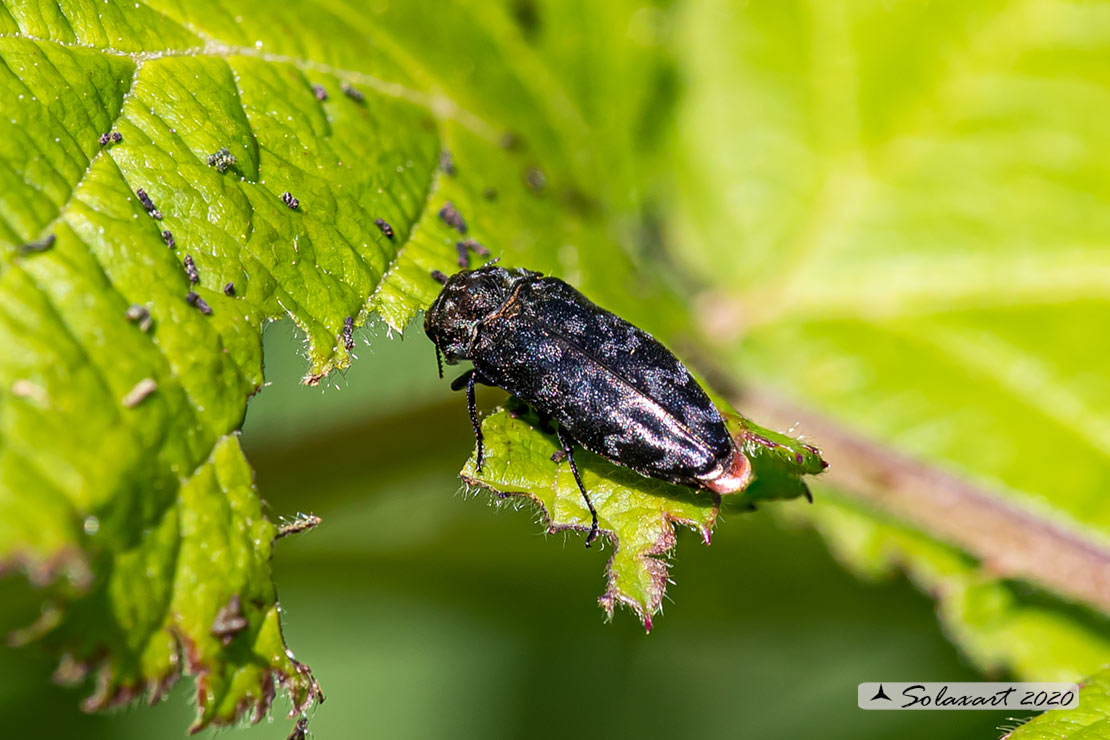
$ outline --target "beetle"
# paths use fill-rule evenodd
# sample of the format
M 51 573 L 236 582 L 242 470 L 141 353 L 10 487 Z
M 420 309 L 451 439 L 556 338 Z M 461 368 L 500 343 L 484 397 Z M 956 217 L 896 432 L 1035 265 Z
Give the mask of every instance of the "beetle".
M 475 384 L 498 386 L 533 407 L 542 418 L 556 421 L 558 440 L 593 519 L 586 547 L 599 535 L 597 514 L 579 474 L 573 452 L 575 444 L 646 477 L 724 494 L 742 491 L 751 477 L 750 463 L 729 432 L 718 409 L 683 364 L 653 336 L 595 304 L 563 280 L 525 269 L 507 269 L 492 264 L 446 277 L 439 273 L 443 288 L 425 315 L 424 330 L 449 365 L 468 359 L 474 367 L 452 382 L 452 390 L 466 389 L 467 406 L 477 443 L 477 467 L 480 472 L 484 455 L 482 434 L 475 407 Z

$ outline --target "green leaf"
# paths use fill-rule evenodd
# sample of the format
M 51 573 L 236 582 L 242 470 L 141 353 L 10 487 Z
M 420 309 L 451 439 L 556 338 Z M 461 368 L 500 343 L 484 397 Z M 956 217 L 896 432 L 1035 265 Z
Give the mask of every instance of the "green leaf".
M 676 545 L 675 523 L 690 527 L 709 545 L 723 497 L 643 477 L 584 450 L 577 450 L 574 456 L 584 484 L 596 509 L 602 533 L 615 547 L 607 568 L 607 589 L 598 600 L 610 618 L 617 603 L 631 608 L 650 632 L 654 615 L 660 611 L 668 578 L 667 558 Z M 483 420 L 484 460 L 479 472 L 475 453 L 460 473 L 465 482 L 490 489 L 502 501 L 510 497 L 527 497 L 539 507 L 548 533 L 567 531 L 589 532 L 592 520 L 567 461 L 555 462 L 551 456 L 562 449 L 554 435 L 537 429 L 538 418 L 500 409 Z M 786 436 L 764 429 L 732 412 L 725 420 L 751 465 L 751 483 L 741 492 L 724 497 L 728 509 L 753 511 L 756 501 L 809 495 L 801 476 L 822 472 L 824 464 L 816 450 Z
M 295 714 L 320 696 L 315 680 L 284 646 L 268 567 L 274 531 L 262 513 L 235 437 L 249 399 L 263 384 L 260 331 L 267 322 L 287 316 L 304 332 L 310 385 L 355 358 L 345 327 L 380 317 L 390 331 L 401 331 L 439 290 L 429 271 L 455 269 L 457 233 L 437 213 L 449 201 L 463 214 L 472 237 L 512 262 L 562 274 L 586 289 L 603 284 L 616 310 L 654 292 L 655 278 L 636 269 L 598 219 L 589 185 L 604 168 L 587 149 L 568 155 L 590 137 L 572 115 L 549 121 L 556 97 L 535 86 L 528 57 L 478 78 L 455 76 L 460 60 L 513 58 L 515 32 L 502 8 L 438 7 L 435 25 L 398 7 L 370 12 L 353 3 L 67 1 L 0 5 L 0 562 L 0 569 L 21 571 L 45 590 L 45 617 L 15 636 L 40 639 L 65 655 L 60 678 L 95 677 L 90 709 L 124 702 L 144 692 L 157 699 L 181 672 L 198 677 L 197 728 L 265 714 L 276 680 L 285 686 Z M 665 318 L 668 297 L 653 307 Z M 219 168 L 209 157 L 226 149 Z
M 1003 740 L 1101 740 L 1110 736 L 1110 671 L 1103 670 L 1080 684 L 1079 705 L 1076 709 L 1050 711 L 1032 719 L 1012 732 L 1003 736 Z
M 420 245 L 407 237 L 421 219 L 432 222 L 424 204 L 437 179 L 439 142 L 424 110 L 403 99 L 368 90 L 362 105 L 338 94 L 341 77 L 291 60 L 269 61 L 246 49 L 207 47 L 184 26 L 145 8 L 112 7 L 94 24 L 79 3 L 66 16 L 13 11 L 20 37 L 0 39 L 5 177 L 0 236 L 0 430 L 0 560 L 20 564 L 37 583 L 67 576 L 51 596 L 66 608 L 40 631 L 67 656 L 68 674 L 98 671 L 90 709 L 120 703 L 146 691 L 157 698 L 182 670 L 198 677 L 198 727 L 229 722 L 248 709 L 256 722 L 268 708 L 275 678 L 287 687 L 296 713 L 320 695 L 309 672 L 290 658 L 282 642 L 268 566 L 273 529 L 262 515 L 238 446 L 227 442 L 262 379 L 259 333 L 264 321 L 288 313 L 306 331 L 313 379 L 351 359 L 340 337 L 346 316 L 364 317 L 369 294 L 383 297 L 402 245 L 411 243 L 410 259 L 421 259 Z M 235 595 L 248 627 L 224 642 L 213 639 L 213 623 Z M 234 154 L 238 165 L 223 174 L 207 164 L 207 156 L 223 146 Z M 26 253 L 19 244 L 48 235 L 56 240 L 46 253 Z M 149 331 L 127 317 L 128 305 L 140 305 L 154 320 Z M 374 215 L 390 221 L 400 238 L 391 243 L 372 224 Z M 310 93 L 309 78 L 337 93 L 323 105 Z M 207 316 L 185 300 L 191 289 L 212 307 Z M 151 218 L 136 193 L 142 188 L 164 218 Z M 191 285 L 182 266 L 187 254 L 196 266 L 200 283 Z M 393 309 L 394 317 L 414 312 L 419 297 Z M 291 211 L 278 196 L 294 191 L 301 207 Z M 111 129 L 122 135 L 121 142 L 97 143 Z M 171 231 L 177 249 L 168 248 L 162 231 Z M 149 30 L 147 46 L 131 27 Z
M 676 193 L 672 229 L 680 245 L 672 254 L 706 283 L 704 331 L 718 358 L 737 377 L 813 410 L 855 432 L 955 474 L 936 486 L 960 479 L 978 487 L 983 503 L 1025 519 L 1025 528 L 992 543 L 993 527 L 922 484 L 918 499 L 948 521 L 925 521 L 898 504 L 896 475 L 863 498 L 848 479 L 832 480 L 854 504 L 814 507 L 813 520 L 847 562 L 869 573 L 899 564 L 940 597 L 942 618 L 959 643 L 983 668 L 1009 667 L 1028 677 L 1087 675 L 1107 661 L 1106 616 L 1110 598 L 1098 569 L 1037 575 L 1012 565 L 1032 534 L 1058 531 L 1080 551 L 1105 561 L 1110 530 L 1110 452 L 1105 421 L 1110 414 L 1103 354 L 1092 343 L 1110 321 L 1107 297 L 1110 171 L 1096 153 L 1110 144 L 1093 111 L 1110 110 L 1106 61 L 1110 40 L 1103 3 L 1039 2 L 867 3 L 729 3 L 697 0 L 682 9 L 678 37 L 684 74 L 691 82 L 675 128 Z M 830 453 L 834 474 L 856 464 Z M 1059 553 L 1044 552 L 1044 564 L 1065 562 Z
M 183 669 L 198 677 L 198 704 L 201 710 L 196 726 L 233 723 L 242 713 L 257 721 L 269 711 L 275 681 L 287 687 L 295 711 L 299 712 L 323 696 L 311 673 L 285 648 L 268 562 L 276 528 L 264 517 L 249 467 L 234 435 L 219 439 L 210 457 L 179 487 L 176 504 L 151 531 L 93 562 L 93 571 L 102 575 L 93 593 L 62 612 L 50 610 L 42 618 L 54 623 L 44 640 L 65 654 L 57 677 L 66 683 L 80 681 L 92 669 L 98 670 L 96 692 L 83 703 L 89 712 L 124 703 L 148 691 L 153 702 L 169 688 Z

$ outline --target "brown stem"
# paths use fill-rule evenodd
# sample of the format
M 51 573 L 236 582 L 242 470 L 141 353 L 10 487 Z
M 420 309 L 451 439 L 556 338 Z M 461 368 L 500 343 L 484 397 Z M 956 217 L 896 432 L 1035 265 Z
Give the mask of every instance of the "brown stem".
M 830 420 L 795 407 L 763 391 L 749 388 L 740 393 L 734 389 L 728 395 L 738 409 L 763 425 L 784 429 L 799 421 L 810 439 L 816 442 L 831 467 L 821 478 L 846 494 L 938 538 L 951 543 L 982 560 L 991 571 L 1005 577 L 1027 579 L 1056 593 L 1110 613 L 1110 547 L 1094 534 L 1063 523 L 1052 522 L 1005 499 L 1000 495 L 936 468 L 921 463 L 862 438 Z M 729 391 L 728 384 L 716 386 Z

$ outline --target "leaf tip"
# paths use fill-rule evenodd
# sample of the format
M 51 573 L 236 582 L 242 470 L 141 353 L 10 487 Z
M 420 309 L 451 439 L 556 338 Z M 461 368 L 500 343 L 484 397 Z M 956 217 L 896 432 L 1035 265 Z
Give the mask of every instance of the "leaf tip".
M 313 514 L 299 513 L 291 519 L 282 518 L 281 523 L 273 537 L 275 541 L 288 536 L 310 531 L 319 525 L 322 521 L 321 517 Z

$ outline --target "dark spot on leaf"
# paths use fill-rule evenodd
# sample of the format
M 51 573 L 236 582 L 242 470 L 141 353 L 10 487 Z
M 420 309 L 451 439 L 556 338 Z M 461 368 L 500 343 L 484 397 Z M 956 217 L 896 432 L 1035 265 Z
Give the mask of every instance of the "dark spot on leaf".
M 531 42 L 535 41 L 540 29 L 540 18 L 538 8 L 534 0 L 515 0 L 512 9 L 512 17 L 525 39 Z
M 216 168 L 218 172 L 222 173 L 226 172 L 229 168 L 237 164 L 237 158 L 231 154 L 227 147 L 223 147 L 207 157 L 207 161 L 208 165 Z
M 123 139 L 122 134 L 116 130 L 111 133 L 111 140 L 115 143 L 120 143 Z
M 50 234 L 39 240 L 26 243 L 19 247 L 20 254 L 24 255 L 37 253 L 41 253 L 47 251 L 53 247 L 56 241 L 56 236 L 53 234 Z
M 168 247 L 172 249 L 176 247 L 176 242 L 174 237 L 170 230 L 163 230 L 162 233 L 162 237 Z
M 239 594 L 235 594 L 217 613 L 210 630 L 211 634 L 219 639 L 224 646 L 229 645 L 236 634 L 247 628 L 249 624 L 242 612 Z
M 110 132 L 108 133 L 101 134 L 98 140 L 100 145 L 100 146 L 104 146 L 108 144 L 111 139 L 111 135 Z
M 197 293 L 191 290 L 185 297 L 186 303 L 197 308 L 203 314 L 207 316 L 212 314 L 212 310 L 205 300 Z
M 482 257 L 489 257 L 491 253 L 489 249 L 475 239 L 468 239 L 460 243 L 476 254 Z
M 223 287 L 223 291 L 225 295 L 230 296 L 234 296 L 236 292 L 235 290 L 235 286 L 233 282 L 227 282 Z
M 394 232 L 391 226 L 383 218 L 378 218 L 375 222 L 378 227 L 387 238 L 392 239 L 394 238 Z
M 162 220 L 163 216 L 161 212 L 155 207 L 155 205 L 143 188 L 137 188 L 136 194 L 142 205 L 151 217 L 157 220 Z
M 341 86 L 341 90 L 347 97 L 356 102 L 362 104 L 365 100 L 363 93 L 348 83 L 344 82 Z
M 469 267 L 470 263 L 469 253 L 473 252 L 483 258 L 489 258 L 491 251 L 479 242 L 473 239 L 468 239 L 456 242 L 456 246 L 459 267 L 465 269 Z
M 146 332 L 152 327 L 153 320 L 147 308 L 139 304 L 133 304 L 125 311 L 125 316 L 127 320 L 137 324 L 141 331 Z
M 451 201 L 447 201 L 438 213 L 439 217 L 449 226 L 457 230 L 460 234 L 465 235 L 467 232 L 467 227 L 463 218 Z
M 440 169 L 446 174 L 450 176 L 455 176 L 457 172 L 451 153 L 446 150 L 442 150 L 440 157 Z
M 328 94 L 326 89 L 322 85 L 318 84 L 313 84 L 312 89 L 314 96 L 317 100 L 322 102 L 328 100 Z
M 533 193 L 540 194 L 544 193 L 547 187 L 547 182 L 546 177 L 540 169 L 536 167 L 528 167 L 524 174 L 524 181 L 526 185 Z
M 523 148 L 523 140 L 516 132 L 508 131 L 501 135 L 499 141 L 499 145 L 504 149 L 508 151 L 518 151 Z
M 483 193 L 483 197 L 488 201 L 492 201 L 496 200 L 498 194 L 495 188 L 491 187 L 487 187 Z
M 192 257 L 189 253 L 184 256 L 184 270 L 190 282 L 195 284 L 199 282 L 199 273 Z
M 562 195 L 562 200 L 567 207 L 585 216 L 596 216 L 600 214 L 601 208 L 599 201 L 576 187 L 572 187 L 565 190 Z

